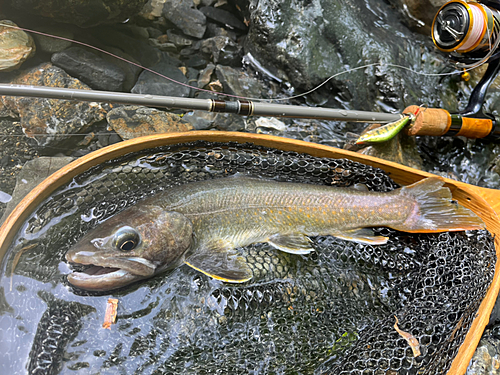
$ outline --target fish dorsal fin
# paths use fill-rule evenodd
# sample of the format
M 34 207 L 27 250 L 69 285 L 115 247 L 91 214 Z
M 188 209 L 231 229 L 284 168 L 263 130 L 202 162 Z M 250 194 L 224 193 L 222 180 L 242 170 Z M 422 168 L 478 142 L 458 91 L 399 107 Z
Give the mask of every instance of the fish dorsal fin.
M 274 247 L 280 250 L 288 253 L 297 254 L 308 254 L 315 250 L 311 246 L 309 238 L 302 234 L 297 233 L 295 234 L 276 234 L 270 237 L 267 242 Z
M 211 277 L 225 282 L 234 283 L 242 283 L 251 279 L 253 275 L 244 258 L 235 254 L 234 246 L 230 241 L 220 239 L 209 243 L 196 251 L 185 260 L 185 263 L 191 267 Z
M 388 237 L 379 236 L 375 236 L 373 232 L 369 229 L 365 228 L 359 228 L 361 229 L 348 230 L 340 232 L 337 232 L 332 235 L 338 238 L 346 240 L 363 244 L 377 245 L 381 245 L 387 243 Z

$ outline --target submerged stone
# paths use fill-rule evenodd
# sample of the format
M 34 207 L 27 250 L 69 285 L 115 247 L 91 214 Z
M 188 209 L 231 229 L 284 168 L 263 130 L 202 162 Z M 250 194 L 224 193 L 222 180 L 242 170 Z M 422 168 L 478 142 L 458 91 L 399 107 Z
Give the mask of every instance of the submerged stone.
M 92 124 L 105 118 L 107 104 L 103 104 L 73 100 L 62 100 L 41 98 L 1 96 L 0 101 L 0 112 L 18 116 L 26 136 L 33 138 L 42 146 L 54 145 L 66 139 L 65 135 L 79 133 Z M 25 85 L 57 87 L 76 89 L 89 89 L 89 87 L 78 80 L 71 77 L 61 69 L 49 63 L 45 63 L 27 71 L 21 73 L 10 83 Z
M 52 19 L 58 22 L 74 24 L 80 27 L 89 27 L 104 23 L 112 23 L 121 22 L 138 13 L 148 0 L 97 0 L 93 1 L 81 0 L 68 1 L 48 0 L 7 0 L 10 5 L 17 10 L 35 15 Z
M 12 199 L 7 205 L 3 215 L 0 219 L 0 226 L 3 222 L 22 199 L 41 182 L 50 175 L 69 163 L 75 159 L 71 157 L 40 157 L 25 163 L 16 178 L 16 185 L 12 195 Z
M 123 106 L 115 108 L 108 113 L 107 120 L 111 127 L 119 134 L 122 139 L 130 139 L 142 136 L 165 133 L 180 132 L 188 131 L 193 129 L 192 125 L 185 121 L 178 115 L 151 108 L 134 106 Z
M 19 68 L 24 61 L 34 55 L 36 47 L 32 37 L 24 31 L 10 27 L 7 25 L 17 26 L 14 22 L 7 20 L 0 20 L 0 71 L 7 71 Z

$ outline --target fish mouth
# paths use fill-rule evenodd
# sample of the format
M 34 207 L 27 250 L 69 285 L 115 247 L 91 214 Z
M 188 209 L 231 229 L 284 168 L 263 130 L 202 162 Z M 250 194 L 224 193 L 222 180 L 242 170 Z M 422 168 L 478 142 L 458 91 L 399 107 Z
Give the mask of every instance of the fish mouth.
M 93 291 L 105 291 L 120 288 L 136 281 L 150 277 L 154 275 L 157 267 L 151 262 L 143 258 L 130 256 L 113 256 L 104 254 L 98 255 L 92 252 L 79 251 L 81 252 L 68 252 L 65 257 L 74 271 L 67 276 L 68 281 L 74 286 L 83 289 Z

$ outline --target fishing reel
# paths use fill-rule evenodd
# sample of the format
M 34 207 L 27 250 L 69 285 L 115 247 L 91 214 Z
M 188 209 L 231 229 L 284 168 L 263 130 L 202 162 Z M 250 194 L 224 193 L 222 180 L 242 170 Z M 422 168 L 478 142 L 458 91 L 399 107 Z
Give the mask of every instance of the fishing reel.
M 488 117 L 494 120 L 493 116 L 482 114 L 482 108 L 487 90 L 499 72 L 500 64 L 500 0 L 486 0 L 474 1 L 452 0 L 442 6 L 436 15 L 432 24 L 432 38 L 436 47 L 443 52 L 448 53 L 448 57 L 453 61 L 457 67 L 466 70 L 488 63 L 488 67 L 484 75 L 473 91 L 466 109 L 460 113 L 471 117 Z
M 485 0 L 478 2 L 468 2 L 460 0 L 452 0 L 440 8 L 434 19 L 432 26 L 432 38 L 437 48 L 444 52 L 450 53 L 450 57 L 456 61 L 464 65 L 472 65 L 479 62 L 484 62 L 488 59 L 499 56 L 498 47 L 500 43 L 500 1 Z
M 432 24 L 432 38 L 436 47 L 441 51 L 448 54 L 449 59 L 454 62 L 455 66 L 466 71 L 487 63 L 488 67 L 483 76 L 472 92 L 466 108 L 458 114 L 452 114 L 443 109 L 429 108 L 419 116 L 420 107 L 416 106 L 407 107 L 403 113 L 415 115 L 415 119 L 407 129 L 407 133 L 411 135 L 460 136 L 471 138 L 500 137 L 500 118 L 491 114 L 483 113 L 483 105 L 488 88 L 496 77 L 500 69 L 500 0 L 485 0 L 475 1 L 451 0 L 441 7 L 436 15 Z

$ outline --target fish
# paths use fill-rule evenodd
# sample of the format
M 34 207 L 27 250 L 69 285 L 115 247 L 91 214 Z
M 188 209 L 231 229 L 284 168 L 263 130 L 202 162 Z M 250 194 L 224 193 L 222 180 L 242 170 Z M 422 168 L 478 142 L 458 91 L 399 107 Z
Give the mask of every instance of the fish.
M 377 235 L 369 228 L 386 227 L 409 233 L 473 230 L 485 228 L 482 220 L 470 210 L 457 204 L 441 178 L 431 177 L 386 193 L 370 191 L 362 188 L 344 188 L 332 186 L 287 182 L 237 175 L 175 186 L 142 201 L 107 219 L 83 236 L 66 254 L 66 260 L 74 266 L 84 266 L 88 268 L 80 271 L 75 270 L 67 276 L 69 283 L 78 288 L 94 291 L 112 290 L 175 268 L 185 264 L 213 278 L 230 283 L 242 283 L 251 280 L 253 276 L 251 269 L 237 249 L 256 243 L 266 243 L 283 252 L 294 254 L 308 254 L 314 251 L 310 237 L 328 235 L 365 244 L 378 245 L 387 243 L 388 237 Z

